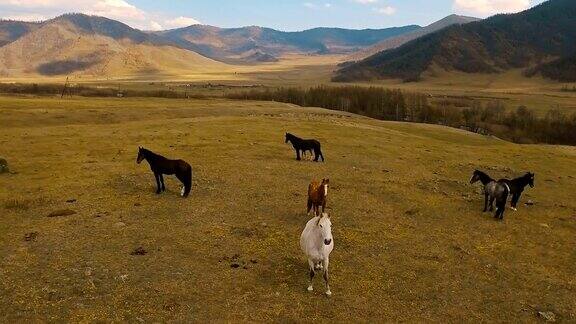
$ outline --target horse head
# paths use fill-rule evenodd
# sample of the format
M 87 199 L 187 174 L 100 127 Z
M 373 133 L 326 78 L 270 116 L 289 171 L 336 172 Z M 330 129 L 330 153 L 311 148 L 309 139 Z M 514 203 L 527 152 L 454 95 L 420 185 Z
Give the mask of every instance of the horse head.
M 138 155 L 137 157 L 137 161 L 136 159 L 137 164 L 139 164 L 145 159 L 144 150 L 142 147 L 139 147 Z
M 285 143 L 288 143 L 290 139 L 291 135 L 290 133 L 286 132 L 285 135 Z
M 480 180 L 480 175 L 481 171 L 477 170 L 476 169 L 473 173 L 473 175 L 471 179 L 470 180 L 470 184 L 473 184 Z
M 325 198 L 328 194 L 329 180 L 330 179 L 326 178 L 322 180 L 321 186 L 323 190 Z
M 526 179 L 528 184 L 532 188 L 534 188 L 535 173 L 528 172 L 525 176 Z
M 321 234 L 323 241 L 325 245 L 329 245 L 332 243 L 333 239 L 331 231 L 332 224 L 330 218 L 329 214 L 325 213 L 322 213 L 317 222 L 317 225 Z

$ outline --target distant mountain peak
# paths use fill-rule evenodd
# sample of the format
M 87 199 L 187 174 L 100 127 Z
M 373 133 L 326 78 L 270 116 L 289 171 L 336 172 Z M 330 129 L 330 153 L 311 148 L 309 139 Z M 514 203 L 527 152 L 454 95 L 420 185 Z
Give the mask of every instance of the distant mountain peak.
M 379 52 L 399 47 L 411 41 L 453 25 L 460 24 L 465 24 L 481 20 L 478 18 L 463 16 L 452 14 L 425 27 L 423 27 L 408 33 L 384 40 L 378 43 L 373 46 L 355 53 L 349 57 L 349 61 L 360 61 Z
M 393 78 L 408 80 L 416 80 L 432 67 L 443 69 L 449 71 L 459 71 L 469 73 L 496 73 L 511 69 L 528 68 L 552 58 L 563 58 L 576 52 L 576 0 L 550 0 L 528 10 L 515 14 L 497 15 L 478 22 L 461 25 L 453 25 L 437 32 L 419 38 L 396 48 L 380 52 L 354 64 L 348 64 L 339 71 L 333 80 L 346 81 Z M 574 60 L 565 60 L 547 68 L 558 70 L 560 66 L 567 68 Z

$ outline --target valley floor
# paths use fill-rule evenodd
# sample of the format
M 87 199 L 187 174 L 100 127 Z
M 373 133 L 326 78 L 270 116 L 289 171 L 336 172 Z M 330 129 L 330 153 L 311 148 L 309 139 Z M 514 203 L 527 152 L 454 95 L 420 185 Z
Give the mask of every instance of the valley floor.
M 386 122 L 321 109 L 296 107 L 279 103 L 212 100 L 113 99 L 0 97 L 0 157 L 7 159 L 12 173 L 0 175 L 0 322 L 49 321 L 185 321 L 353 321 L 524 322 L 537 320 L 537 311 L 552 311 L 560 321 L 576 322 L 576 253 L 576 202 L 573 189 L 576 185 L 576 150 L 570 147 L 519 145 L 439 126 Z M 331 187 L 328 204 L 334 226 L 335 249 L 331 257 L 332 299 L 323 296 L 319 277 L 313 293 L 307 293 L 307 263 L 299 248 L 299 237 L 305 223 L 306 190 L 310 180 L 329 176 Z M 495 177 L 515 177 L 529 170 L 536 173 L 536 188 L 527 190 L 521 202 L 534 201 L 533 207 L 522 204 L 518 212 L 507 211 L 502 223 L 481 212 L 483 200 L 478 187 L 468 183 L 473 169 L 484 169 Z M 138 145 L 168 156 L 187 160 L 194 167 L 194 187 L 190 199 L 179 198 L 180 184 L 167 176 L 167 193 L 155 196 L 152 175 L 146 164 L 135 164 Z M 295 162 L 292 147 L 284 143 L 284 131 L 321 140 L 327 163 Z M 66 208 L 77 213 L 69 216 L 46 217 L 51 213 Z M 146 255 L 130 255 L 141 246 Z
M 339 69 L 338 64 L 346 61 L 347 55 L 308 55 L 294 54 L 284 56 L 277 62 L 248 65 L 229 65 L 221 64 L 204 66 L 201 70 L 177 69 L 168 71 L 133 74 L 108 76 L 72 75 L 70 79 L 71 84 L 79 84 L 119 88 L 117 89 L 160 90 L 173 89 L 189 93 L 207 95 L 219 95 L 229 87 L 236 89 L 240 87 L 310 87 L 319 85 L 342 86 L 348 84 L 331 82 L 334 72 Z M 436 70 L 425 74 L 422 81 L 418 82 L 405 83 L 399 80 L 389 80 L 352 83 L 361 86 L 375 86 L 424 93 L 439 99 L 444 97 L 474 99 L 483 102 L 499 101 L 508 109 L 515 109 L 521 106 L 525 106 L 542 116 L 552 109 L 559 109 L 566 112 L 576 112 L 576 91 L 562 92 L 563 86 L 573 90 L 576 84 L 564 84 L 537 77 L 527 78 L 522 70 L 513 70 L 499 74 L 473 74 Z M 0 82 L 41 83 L 65 84 L 66 76 L 56 76 L 50 77 L 35 75 L 15 78 L 0 77 Z M 209 84 L 213 87 L 197 89 L 187 87 L 187 85 L 204 86 Z

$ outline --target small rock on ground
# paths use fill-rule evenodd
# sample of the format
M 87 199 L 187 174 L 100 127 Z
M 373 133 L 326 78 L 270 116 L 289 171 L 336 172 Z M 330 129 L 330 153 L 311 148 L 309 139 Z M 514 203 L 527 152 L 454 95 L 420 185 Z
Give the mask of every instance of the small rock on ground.
M 133 255 L 137 255 L 141 256 L 142 255 L 146 255 L 148 253 L 143 247 L 139 247 L 137 248 L 129 254 Z
M 543 319 L 547 322 L 555 322 L 556 320 L 556 316 L 553 312 L 547 311 L 538 311 L 538 317 L 542 318 Z
M 24 239 L 26 241 L 35 241 L 38 235 L 38 232 L 30 232 L 25 234 Z

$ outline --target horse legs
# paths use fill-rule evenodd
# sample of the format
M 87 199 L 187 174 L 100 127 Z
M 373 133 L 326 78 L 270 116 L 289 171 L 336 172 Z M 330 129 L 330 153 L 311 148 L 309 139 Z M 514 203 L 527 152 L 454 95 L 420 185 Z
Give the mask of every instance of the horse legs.
M 307 215 L 309 215 L 311 210 L 313 206 L 313 205 L 312 201 L 309 199 L 308 198 L 307 207 Z
M 188 169 L 183 173 L 176 174 L 176 176 L 182 183 L 184 187 L 181 192 L 181 196 L 184 197 L 188 197 L 191 191 L 192 187 L 192 168 Z
M 332 295 L 329 284 L 329 269 L 328 271 L 329 263 L 329 258 L 325 258 L 327 259 L 323 260 L 324 275 L 323 276 L 325 281 L 326 287 L 326 294 L 327 296 L 331 296 Z
M 297 161 L 301 161 L 301 157 L 300 150 L 298 149 L 296 149 L 296 153 L 297 157 L 296 156 Z
M 319 158 L 321 158 L 323 163 L 325 161 L 324 157 L 320 148 L 315 148 L 314 151 L 315 157 L 314 161 L 317 162 L 318 162 Z
M 155 178 L 157 187 L 156 194 L 160 194 L 161 192 L 160 175 L 156 173 L 154 174 Z
M 489 207 L 489 211 L 492 211 L 490 212 L 494 211 L 494 203 L 495 197 L 493 196 L 490 197 L 489 205 L 490 209 Z
M 161 186 L 161 191 L 166 191 L 165 185 L 164 183 L 164 179 L 162 174 L 159 175 Z
M 515 193 L 512 198 L 511 203 L 511 209 L 514 209 L 512 210 L 517 211 L 517 204 L 520 198 L 520 194 L 516 193 Z
M 313 280 L 315 273 L 315 266 L 311 259 L 308 259 L 309 267 L 309 285 L 307 289 L 309 292 L 313 291 Z
M 504 212 L 506 208 L 507 195 L 503 195 L 505 196 L 498 199 L 496 204 L 497 208 L 495 216 L 495 218 L 502 220 L 503 218 Z
M 484 206 L 483 212 L 487 212 L 488 208 L 488 203 L 489 197 L 488 193 L 485 193 L 485 197 Z

